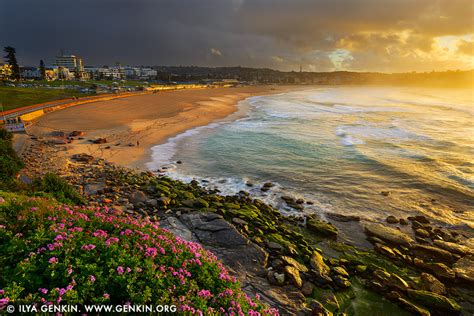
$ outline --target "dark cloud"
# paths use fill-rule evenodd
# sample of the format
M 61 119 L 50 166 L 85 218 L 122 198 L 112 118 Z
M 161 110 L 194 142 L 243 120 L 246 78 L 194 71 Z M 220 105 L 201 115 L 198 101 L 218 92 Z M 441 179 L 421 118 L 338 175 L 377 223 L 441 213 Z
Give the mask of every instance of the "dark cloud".
M 0 0 L 0 46 L 10 45 L 17 48 L 20 61 L 24 64 L 37 64 L 40 58 L 50 63 L 60 50 L 83 56 L 87 64 L 103 65 L 118 62 L 123 64 L 170 65 L 205 65 L 212 66 L 235 65 L 278 68 L 284 70 L 297 70 L 301 63 L 306 70 L 331 70 L 335 68 L 334 57 L 341 49 L 350 53 L 351 57 L 338 64 L 348 69 L 394 71 L 403 65 L 408 65 L 417 70 L 436 66 L 437 54 L 434 47 L 435 39 L 442 36 L 461 36 L 472 33 L 472 4 L 470 0 L 325 0 L 321 1 L 299 0 L 129 0 L 77 0 L 73 1 L 57 0 Z M 444 54 L 438 65 L 460 68 L 466 60 L 449 61 Z

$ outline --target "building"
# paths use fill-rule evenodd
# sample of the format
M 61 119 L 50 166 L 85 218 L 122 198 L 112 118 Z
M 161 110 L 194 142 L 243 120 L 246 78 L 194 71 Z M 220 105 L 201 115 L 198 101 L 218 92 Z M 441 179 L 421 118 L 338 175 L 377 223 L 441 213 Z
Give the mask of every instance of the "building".
M 151 69 L 153 68 L 140 68 L 140 79 L 152 79 L 156 78 L 157 74 L 157 70 Z
M 105 66 L 103 67 L 85 67 L 85 70 L 92 79 L 97 79 L 120 80 L 125 78 L 125 72 L 123 68 L 119 67 L 109 67 Z
M 75 72 L 77 71 L 80 72 L 84 71 L 83 60 L 80 58 L 74 55 L 60 55 L 62 56 L 57 56 L 55 60 L 55 65 L 59 67 L 68 68 L 70 71 Z
M 71 74 L 72 72 L 72 76 L 78 79 L 84 79 L 85 75 L 84 65 L 83 62 L 82 58 L 79 57 L 74 55 L 66 55 L 62 54 L 61 56 L 56 56 L 55 62 L 55 66 L 68 69 Z

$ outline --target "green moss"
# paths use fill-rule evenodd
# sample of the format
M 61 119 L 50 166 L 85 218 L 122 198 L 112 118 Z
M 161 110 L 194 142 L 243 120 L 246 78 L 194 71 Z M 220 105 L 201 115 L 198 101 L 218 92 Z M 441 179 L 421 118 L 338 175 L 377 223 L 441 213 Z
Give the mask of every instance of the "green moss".
M 441 295 L 434 293 L 426 291 L 418 290 L 413 290 L 409 289 L 408 292 L 409 297 L 424 306 L 428 307 L 433 310 L 442 309 L 440 310 L 455 312 L 459 312 L 461 309 L 458 303 L 453 300 Z

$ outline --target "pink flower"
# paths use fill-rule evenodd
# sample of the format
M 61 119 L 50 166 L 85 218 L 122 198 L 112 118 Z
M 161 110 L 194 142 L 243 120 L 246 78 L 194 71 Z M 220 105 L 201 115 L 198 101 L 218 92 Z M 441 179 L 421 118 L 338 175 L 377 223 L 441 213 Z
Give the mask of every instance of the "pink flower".
M 109 247 L 111 243 L 118 243 L 119 241 L 120 240 L 116 237 L 112 237 L 108 239 L 105 243 L 107 247 Z
M 4 299 L 0 299 L 0 310 L 2 310 L 8 303 L 10 299 L 8 298 L 2 298 Z
M 38 291 L 43 294 L 47 294 L 48 292 L 49 291 L 45 288 L 39 288 Z
M 89 282 L 90 280 L 93 284 L 94 283 L 96 279 L 95 276 L 91 275 L 89 277 Z
M 49 259 L 49 263 L 52 264 L 58 263 L 58 259 L 56 257 L 52 257 Z
M 111 296 L 107 293 L 104 293 L 103 296 L 105 299 L 109 299 L 110 297 Z
M 127 267 L 126 270 L 127 273 L 130 273 L 131 272 L 131 268 Z
M 155 257 L 157 254 L 157 249 L 153 247 L 148 247 L 145 252 L 145 256 L 150 257 Z
M 68 268 L 67 272 L 69 276 L 71 273 L 72 275 L 73 269 L 72 268 Z
M 122 266 L 118 266 L 120 267 L 117 267 L 117 272 L 120 276 L 121 275 L 124 273 L 124 270 Z
M 210 291 L 208 290 L 204 290 L 204 289 L 202 290 L 197 293 L 198 295 L 199 296 L 205 298 L 211 297 L 212 295 Z
M 95 232 L 93 234 L 94 237 L 102 237 L 106 238 L 107 237 L 107 233 L 104 231 L 100 229 Z
M 90 245 L 84 245 L 80 248 L 83 250 L 88 251 L 94 250 L 93 249 L 97 247 L 93 244 L 88 244 Z

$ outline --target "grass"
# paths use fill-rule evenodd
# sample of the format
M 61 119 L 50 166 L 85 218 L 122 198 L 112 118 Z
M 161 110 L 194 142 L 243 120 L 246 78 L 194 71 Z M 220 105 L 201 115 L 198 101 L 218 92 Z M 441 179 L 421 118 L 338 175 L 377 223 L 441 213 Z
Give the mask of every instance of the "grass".
M 130 87 L 143 86 L 143 80 L 127 80 L 123 81 L 117 80 L 99 80 L 77 81 L 45 81 L 32 81 L 26 83 L 46 85 L 54 87 L 58 87 L 64 85 L 78 86 L 85 87 L 89 87 L 93 85 L 93 84 L 107 86 L 112 86 L 113 83 L 116 82 L 120 84 L 120 86 L 128 86 Z
M 12 87 L 0 85 L 0 103 L 2 103 L 5 111 L 25 106 L 33 105 L 35 104 L 68 98 L 92 95 L 92 93 L 81 93 L 74 89 L 53 89 L 42 87 Z M 133 81 L 129 80 L 125 81 L 99 80 L 91 80 L 89 81 L 27 81 L 22 83 L 29 84 L 47 85 L 51 87 L 72 86 L 79 86 L 85 88 L 89 88 L 94 85 L 103 86 L 112 86 L 114 82 L 119 82 L 119 86 L 132 87 L 144 86 L 142 81 Z
M 0 86 L 0 103 L 2 103 L 5 111 L 8 110 L 30 105 L 62 99 L 71 98 L 74 96 L 82 96 L 87 95 L 74 90 L 60 90 L 44 88 L 34 88 L 12 87 Z

